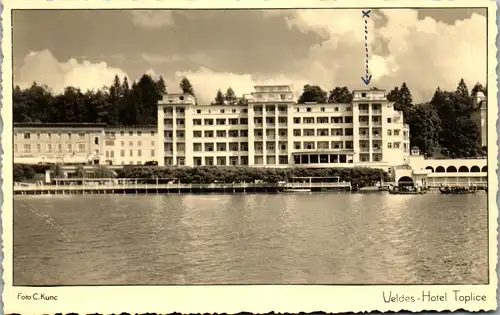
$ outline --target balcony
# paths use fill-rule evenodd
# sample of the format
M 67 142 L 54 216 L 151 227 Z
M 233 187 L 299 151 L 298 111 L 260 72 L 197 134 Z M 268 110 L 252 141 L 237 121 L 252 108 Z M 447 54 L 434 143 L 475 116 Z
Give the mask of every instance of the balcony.
M 367 121 L 360 121 L 359 124 L 361 126 L 368 126 L 369 124 L 369 122 Z
M 372 121 L 372 126 L 381 126 L 382 124 L 382 122 L 380 121 Z
M 362 139 L 369 139 L 369 134 L 361 134 L 358 136 Z
M 361 153 L 369 153 L 369 148 L 367 147 L 361 147 L 360 150 Z
M 263 111 L 254 111 L 254 116 L 262 116 L 263 115 Z
M 372 109 L 372 115 L 380 115 L 382 114 L 382 110 L 380 109 Z
M 367 109 L 360 109 L 359 112 L 360 115 L 367 115 L 369 114 L 369 110 Z

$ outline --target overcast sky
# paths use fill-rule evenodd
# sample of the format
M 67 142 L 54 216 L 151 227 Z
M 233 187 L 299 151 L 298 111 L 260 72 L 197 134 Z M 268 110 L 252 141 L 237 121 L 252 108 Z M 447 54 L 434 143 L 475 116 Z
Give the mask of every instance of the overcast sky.
M 201 103 L 210 103 L 219 88 L 225 89 L 230 85 L 238 95 L 251 92 L 254 84 L 278 83 L 291 84 L 297 92 L 306 84 L 317 84 L 328 90 L 335 86 L 347 86 L 352 89 L 365 87 L 361 79 L 365 72 L 364 49 L 364 24 L 360 9 L 282 10 L 252 11 L 248 10 L 136 11 L 105 10 L 67 11 L 58 10 L 18 11 L 13 12 L 13 41 L 14 83 L 23 87 L 35 81 L 49 86 L 57 92 L 70 85 L 87 89 L 110 85 L 115 74 L 134 80 L 144 73 L 165 76 L 168 92 L 179 92 L 178 82 L 183 75 L 189 78 Z M 391 9 L 373 11 L 368 25 L 369 65 L 373 79 L 371 85 L 387 90 L 406 81 L 412 92 L 416 102 L 429 100 L 437 86 L 453 90 L 462 76 L 471 88 L 477 82 L 486 83 L 486 9 L 427 9 L 413 10 Z

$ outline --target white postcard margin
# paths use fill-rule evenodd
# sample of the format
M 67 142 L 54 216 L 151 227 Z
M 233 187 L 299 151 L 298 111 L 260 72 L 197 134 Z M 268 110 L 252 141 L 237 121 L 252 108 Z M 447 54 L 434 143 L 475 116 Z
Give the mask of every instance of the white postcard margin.
M 3 130 L 2 139 L 3 159 L 2 178 L 3 205 L 2 209 L 3 245 L 3 279 L 4 283 L 3 300 L 5 313 L 37 314 L 44 313 L 150 313 L 227 313 L 250 312 L 254 313 L 281 312 L 293 313 L 322 311 L 336 313 L 374 311 L 420 311 L 429 310 L 442 311 L 446 310 L 487 311 L 497 309 L 497 230 L 498 208 L 495 193 L 498 189 L 497 164 L 498 153 L 496 124 L 490 123 L 488 127 L 489 231 L 489 270 L 490 280 L 488 285 L 443 286 L 431 285 L 377 286 L 254 285 L 220 286 L 89 286 L 83 287 L 12 287 L 13 230 L 12 158 L 12 46 L 11 9 L 169 9 L 196 8 L 203 9 L 226 8 L 356 8 L 425 8 L 488 7 L 488 118 L 490 122 L 497 121 L 498 111 L 497 102 L 497 47 L 496 2 L 483 0 L 453 1 L 431 1 L 427 0 L 409 1 L 359 0 L 313 1 L 280 0 L 267 1 L 263 0 L 189 0 L 181 1 L 141 0 L 107 1 L 103 0 L 69 1 L 37 1 L 17 0 L 4 2 L 2 17 L 3 38 L 2 45 L 3 60 L 2 69 L 2 113 Z M 415 302 L 384 302 L 383 292 L 416 297 Z M 422 301 L 423 292 L 436 296 L 447 295 L 447 302 Z M 57 300 L 43 301 L 32 299 L 36 294 L 57 297 Z M 456 292 L 463 297 L 460 302 L 455 299 Z M 466 302 L 467 296 L 481 300 Z

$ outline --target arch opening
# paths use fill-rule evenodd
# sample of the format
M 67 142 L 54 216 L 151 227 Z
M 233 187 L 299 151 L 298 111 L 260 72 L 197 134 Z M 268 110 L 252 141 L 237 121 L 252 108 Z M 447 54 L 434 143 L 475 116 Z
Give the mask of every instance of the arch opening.
M 454 166 L 448 166 L 446 170 L 447 173 L 455 173 L 457 172 L 457 168 Z
M 428 166 L 424 169 L 429 170 L 432 172 L 434 172 L 434 168 L 430 166 Z
M 472 172 L 476 172 L 474 173 L 479 172 L 480 172 L 480 168 L 477 166 L 472 166 L 470 170 Z
M 481 170 L 483 172 L 488 172 L 488 170 L 487 166 L 483 166 Z
M 443 173 L 445 172 L 445 168 L 442 166 L 438 166 L 435 171 L 437 173 Z
M 467 173 L 469 172 L 469 168 L 466 166 L 462 166 L 459 168 L 459 172 L 462 173 Z
M 398 185 L 400 188 L 403 187 L 412 187 L 414 186 L 414 182 L 412 178 L 408 176 L 402 176 L 398 181 Z

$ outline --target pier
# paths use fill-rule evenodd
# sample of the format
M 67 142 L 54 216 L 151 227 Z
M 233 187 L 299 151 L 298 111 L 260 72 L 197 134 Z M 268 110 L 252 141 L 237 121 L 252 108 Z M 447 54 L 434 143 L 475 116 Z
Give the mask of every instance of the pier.
M 351 188 L 350 182 L 324 182 L 320 183 L 308 182 L 276 183 L 222 183 L 200 184 L 193 183 L 187 184 L 176 182 L 161 183 L 157 180 L 145 179 L 111 179 L 87 180 L 81 184 L 75 184 L 74 178 L 73 181 L 67 180 L 57 180 L 56 184 L 20 185 L 14 185 L 14 195 L 75 195 L 98 194 L 156 194 L 187 193 L 277 193 L 285 189 L 298 188 L 308 188 L 312 191 L 337 190 L 349 191 Z

